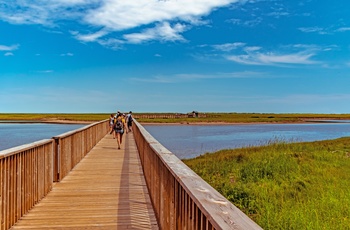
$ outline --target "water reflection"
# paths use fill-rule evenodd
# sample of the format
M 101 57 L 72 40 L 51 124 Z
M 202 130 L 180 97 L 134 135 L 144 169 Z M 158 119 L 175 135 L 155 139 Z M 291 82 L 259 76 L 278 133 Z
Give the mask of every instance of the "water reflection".
M 305 124 L 258 124 L 236 125 L 149 125 L 145 124 L 144 126 L 148 132 L 158 140 L 162 144 L 180 158 L 192 158 L 207 152 L 213 152 L 221 149 L 236 148 L 250 146 L 264 145 L 270 141 L 276 139 L 291 142 L 296 142 L 322 140 L 333 139 L 346 136 L 350 136 L 350 123 L 310 123 Z

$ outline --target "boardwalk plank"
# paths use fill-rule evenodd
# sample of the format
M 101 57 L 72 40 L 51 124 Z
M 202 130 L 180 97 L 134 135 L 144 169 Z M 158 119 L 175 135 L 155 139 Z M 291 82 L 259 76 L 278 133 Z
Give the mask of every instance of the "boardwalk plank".
M 116 140 L 110 135 L 106 135 L 70 173 L 60 182 L 55 184 L 51 192 L 13 226 L 12 229 L 99 229 L 158 229 L 156 218 L 153 209 L 148 193 L 141 166 L 135 142 L 132 134 L 125 134 L 121 150 L 118 150 Z

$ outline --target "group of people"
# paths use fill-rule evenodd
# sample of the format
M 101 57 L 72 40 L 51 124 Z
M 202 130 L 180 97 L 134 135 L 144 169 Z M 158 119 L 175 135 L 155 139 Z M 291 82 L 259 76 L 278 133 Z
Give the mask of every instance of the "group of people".
M 132 115 L 132 111 L 130 111 L 126 116 L 125 113 L 118 111 L 115 115 L 113 114 L 110 115 L 109 124 L 110 130 L 110 134 L 113 134 L 113 138 L 117 138 L 118 148 L 119 150 L 121 147 L 123 134 L 125 133 L 132 132 L 132 122 L 133 120 Z

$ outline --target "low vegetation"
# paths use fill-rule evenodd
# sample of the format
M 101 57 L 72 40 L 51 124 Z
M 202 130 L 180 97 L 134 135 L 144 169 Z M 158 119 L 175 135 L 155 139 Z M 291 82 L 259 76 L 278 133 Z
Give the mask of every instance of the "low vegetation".
M 277 114 L 255 113 L 199 113 L 197 117 L 191 117 L 186 114 L 166 113 L 133 113 L 134 117 L 140 122 L 145 123 L 180 123 L 184 124 L 191 123 L 213 123 L 217 122 L 228 123 L 252 123 L 256 122 L 281 123 L 288 123 L 303 122 L 307 120 L 322 120 L 326 119 L 330 120 L 337 119 L 345 119 L 350 120 L 350 114 Z M 1 113 L 0 116 L 0 120 L 37 120 L 41 121 L 52 120 L 86 121 L 98 121 L 106 119 L 110 116 L 110 114 L 104 113 L 100 113 L 96 114 L 92 113 L 86 114 L 29 114 L 31 113 L 23 114 L 14 113 L 12 114 Z
M 199 113 L 197 117 L 191 117 L 171 118 L 175 114 L 163 113 L 165 114 L 160 113 L 156 114 L 135 114 L 136 116 L 143 115 L 143 116 L 137 120 L 145 123 L 149 122 L 160 123 L 212 123 L 216 122 L 231 123 L 252 123 L 256 122 L 277 123 L 294 123 L 303 122 L 307 120 L 334 120 L 332 119 L 340 120 L 344 119 L 345 120 L 350 119 L 350 114 L 278 114 L 256 113 Z M 149 118 L 145 118 L 145 115 L 149 115 Z M 153 117 L 152 115 L 158 115 Z
M 64 120 L 71 121 L 98 121 L 103 120 L 108 118 L 110 116 L 107 114 L 38 114 L 34 113 L 32 114 L 26 113 L 22 114 L 16 113 L 0 113 L 0 120 L 17 121 L 50 121 L 59 120 L 66 121 Z
M 186 164 L 217 190 L 249 216 L 264 229 L 349 229 L 350 223 L 350 138 L 342 138 L 334 140 L 303 143 L 288 143 L 281 141 L 272 141 L 265 146 L 220 151 L 215 153 L 203 155 L 193 159 L 183 160 Z

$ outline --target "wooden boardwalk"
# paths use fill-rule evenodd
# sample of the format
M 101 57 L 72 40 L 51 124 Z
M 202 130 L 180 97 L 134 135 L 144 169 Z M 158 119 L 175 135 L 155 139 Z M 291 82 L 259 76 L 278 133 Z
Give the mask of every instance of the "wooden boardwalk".
M 121 151 L 117 149 L 117 142 L 109 134 L 104 137 L 72 171 L 60 182 L 55 184 L 51 192 L 15 224 L 11 229 L 73 229 L 77 230 L 82 229 L 158 229 L 156 218 L 151 203 L 144 178 L 140 161 L 137 149 L 133 135 L 131 134 L 124 134 L 122 147 Z

